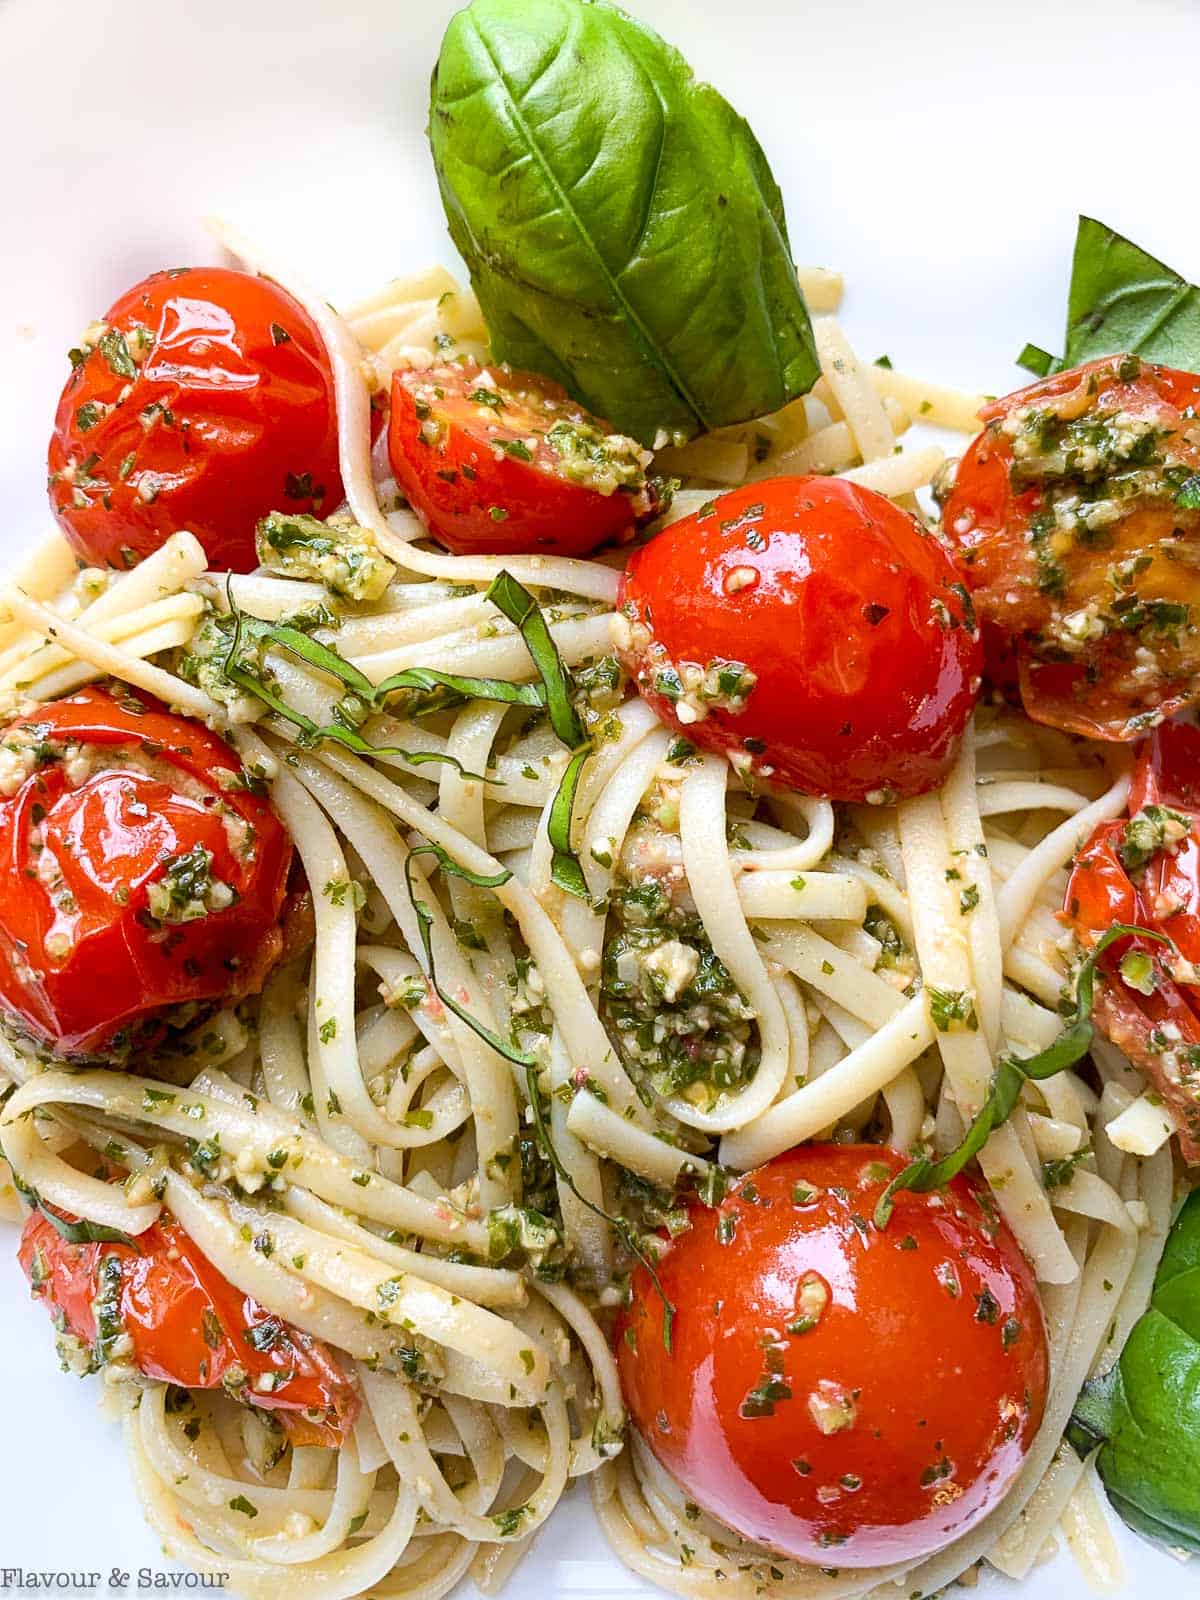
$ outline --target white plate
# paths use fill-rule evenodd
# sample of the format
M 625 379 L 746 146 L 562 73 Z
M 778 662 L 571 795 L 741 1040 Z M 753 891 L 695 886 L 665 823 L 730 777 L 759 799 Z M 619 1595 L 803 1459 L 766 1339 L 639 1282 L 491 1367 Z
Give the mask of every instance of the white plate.
M 781 0 L 640 0 L 634 5 L 751 117 L 784 191 L 796 257 L 843 270 L 850 286 L 843 319 L 860 352 L 950 382 L 1002 393 L 1020 381 L 1011 359 L 1026 339 L 1057 347 L 1076 211 L 1099 215 L 1194 276 L 1200 276 L 1200 228 L 1189 155 L 1200 16 L 1185 0 L 1028 0 L 976 7 L 958 0 L 830 0 L 824 7 Z M 423 135 L 429 70 L 451 5 L 445 0 L 89 0 L 6 0 L 0 7 L 0 239 L 0 498 L 5 566 L 48 528 L 43 456 L 70 344 L 119 292 L 153 268 L 211 258 L 198 219 L 217 212 L 297 265 L 333 299 L 348 299 L 438 257 L 452 264 Z M 0 1508 L 0 1587 L 15 1587 L 9 1567 L 127 1573 L 168 1568 L 136 1508 L 117 1435 L 95 1412 L 94 1391 L 58 1373 L 45 1313 L 29 1302 L 8 1237 L 0 1241 L 0 1371 L 4 1374 L 6 1462 Z M 609 1556 L 582 1497 L 560 1509 L 509 1590 L 514 1597 L 650 1594 Z M 1200 1574 L 1122 1535 L 1133 1595 L 1198 1593 Z M 1021 1586 L 1023 1600 L 1079 1600 L 1090 1591 L 1062 1556 Z M 1019 1593 L 993 1576 L 978 1593 Z

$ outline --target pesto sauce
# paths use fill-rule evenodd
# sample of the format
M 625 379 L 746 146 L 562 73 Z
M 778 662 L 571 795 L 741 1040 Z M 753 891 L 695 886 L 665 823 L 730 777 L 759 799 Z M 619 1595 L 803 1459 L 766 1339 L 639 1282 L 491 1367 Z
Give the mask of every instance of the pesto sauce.
M 1057 402 L 1020 406 L 989 427 L 1011 445 L 1010 483 L 1015 494 L 1038 493 L 1037 507 L 1029 520 L 1027 536 L 1036 588 L 1049 604 L 1048 616 L 1033 641 L 1044 660 L 1072 660 L 1111 637 L 1131 664 L 1116 687 L 1135 699 L 1152 697 L 1155 686 L 1194 671 L 1195 608 L 1184 598 L 1189 584 L 1178 563 L 1192 569 L 1200 559 L 1191 488 L 1195 480 L 1200 431 L 1191 412 L 1177 413 L 1164 403 L 1158 412 L 1134 401 L 1127 409 L 1101 390 L 1109 377 L 1125 383 L 1139 378 L 1143 366 L 1134 356 L 1116 362 L 1110 375 L 1091 374 L 1086 392 L 1060 397 Z M 1115 557 L 1089 593 L 1085 580 L 1095 552 L 1112 549 Z M 1126 519 L 1145 510 L 1157 519 L 1139 547 L 1142 526 Z
M 714 952 L 696 913 L 675 902 L 653 874 L 631 879 L 618 869 L 609 906 L 616 930 L 605 944 L 601 976 L 601 1007 L 624 1063 L 634 1078 L 663 1096 L 681 1095 L 705 1109 L 751 1080 L 761 1058 L 755 1014 Z

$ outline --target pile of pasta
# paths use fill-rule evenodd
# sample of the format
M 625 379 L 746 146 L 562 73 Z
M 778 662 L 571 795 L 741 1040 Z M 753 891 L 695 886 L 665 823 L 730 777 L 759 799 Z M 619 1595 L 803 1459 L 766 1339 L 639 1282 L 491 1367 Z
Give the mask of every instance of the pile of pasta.
M 1072 1071 L 1024 1087 L 1020 1105 L 980 1158 L 998 1205 L 1038 1270 L 1050 1329 L 1052 1381 L 1044 1425 L 1016 1485 L 978 1530 L 915 1569 L 833 1574 L 779 1560 L 695 1511 L 635 1437 L 629 1439 L 604 1323 L 625 1258 L 609 1224 L 619 1167 L 658 1187 L 702 1181 L 712 1161 L 745 1170 L 804 1140 L 847 1133 L 944 1151 L 958 1142 L 1003 1049 L 1032 1054 L 1056 1037 L 1069 956 L 1058 920 L 1067 863 L 1090 828 L 1125 809 L 1127 753 L 1042 730 L 1009 710 L 981 709 L 942 791 L 889 807 L 749 793 L 719 758 L 668 762 L 669 735 L 634 695 L 582 769 L 573 826 L 589 898 L 567 897 L 552 883 L 549 811 L 568 757 L 544 725 L 526 729 L 506 705 L 476 700 L 431 720 L 375 715 L 361 729 L 378 757 L 299 738 L 254 698 L 226 706 L 175 672 L 176 653 L 214 610 L 272 621 L 319 604 L 338 619 L 326 639 L 373 683 L 407 666 L 529 682 L 535 671 L 519 633 L 483 596 L 503 567 L 539 596 L 564 664 L 577 669 L 605 656 L 621 558 L 455 557 L 433 550 L 370 447 L 369 399 L 399 363 L 429 364 L 437 342 L 486 360 L 486 334 L 474 299 L 441 270 L 395 284 L 342 318 L 288 273 L 271 272 L 306 304 L 333 356 L 347 509 L 398 568 L 379 602 L 353 606 L 307 580 L 207 573 L 200 544 L 184 531 L 128 573 L 81 572 L 59 538 L 38 549 L 3 594 L 0 693 L 6 713 L 113 675 L 222 730 L 269 787 L 314 892 L 316 943 L 272 974 L 260 999 L 206 1019 L 151 1070 L 66 1070 L 0 1038 L 4 1154 L 22 1183 L 67 1212 L 135 1233 L 166 1207 L 219 1269 L 273 1312 L 344 1352 L 365 1403 L 346 1447 L 284 1449 L 261 1415 L 218 1394 L 189 1397 L 111 1366 L 104 1387 L 120 1412 L 138 1491 L 166 1551 L 253 1597 L 379 1595 L 435 1600 L 468 1573 L 486 1593 L 501 1585 L 574 1479 L 587 1477 L 603 1532 L 634 1572 L 684 1596 L 932 1593 L 983 1558 L 1013 1577 L 1028 1572 L 1059 1525 L 1103 1562 L 1117 1562 L 1085 1467 L 1059 1441 L 1081 1383 L 1113 1359 L 1147 1298 L 1172 1206 L 1171 1128 L 1119 1053 L 1100 1042 L 1092 1053 L 1099 1084 Z M 655 784 L 677 798 L 679 855 L 706 937 L 754 1012 L 760 1062 L 746 1085 L 705 1106 L 679 1096 L 645 1106 L 605 1030 L 598 1001 L 608 899 L 627 837 Z M 945 459 L 937 443 L 905 444 L 913 419 L 969 433 L 982 399 L 858 362 L 835 318 L 840 280 L 803 273 L 824 373 L 812 395 L 771 416 L 664 453 L 659 464 L 682 480 L 672 518 L 723 487 L 783 472 L 836 472 L 914 507 Z M 439 982 L 481 1023 L 506 1038 L 532 1007 L 546 1018 L 538 1072 L 558 1161 L 558 1205 L 573 1284 L 526 1266 L 494 1265 L 488 1216 L 519 1216 L 520 1175 L 509 1154 L 533 1125 L 526 1078 L 437 998 L 406 872 L 426 909 Z M 324 725 L 343 686 L 280 651 L 269 662 L 286 704 Z M 979 1029 L 935 1032 L 921 986 L 973 993 Z M 898 985 L 882 967 L 871 912 L 883 912 L 913 955 L 913 973 Z M 170 1161 L 187 1140 L 213 1141 L 209 1180 L 195 1183 Z M 122 1189 L 89 1175 L 89 1149 L 145 1178 Z M 1070 1159 L 1068 1181 L 1047 1192 L 1042 1163 Z M 580 1063 L 602 1093 L 569 1093 Z M 431 843 L 468 876 L 438 872 Z M 226 238 L 252 270 L 270 265 Z

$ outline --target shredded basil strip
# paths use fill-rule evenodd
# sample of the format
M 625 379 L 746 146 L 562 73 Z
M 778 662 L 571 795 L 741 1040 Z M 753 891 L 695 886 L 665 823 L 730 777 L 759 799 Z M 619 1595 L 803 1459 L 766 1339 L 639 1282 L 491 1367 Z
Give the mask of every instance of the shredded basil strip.
M 110 1242 L 125 1245 L 141 1255 L 140 1247 L 133 1237 L 119 1230 L 84 1219 L 69 1221 L 60 1216 L 48 1206 L 36 1190 L 24 1184 L 14 1176 L 14 1184 L 29 1204 L 37 1210 L 66 1241 L 75 1244 L 102 1243 Z
M 479 874 L 461 866 L 439 845 L 430 842 L 412 847 L 405 860 L 406 887 L 417 922 L 429 983 L 443 1004 L 480 1038 L 505 1059 L 524 1070 L 526 1087 L 537 1140 L 556 1174 L 587 1209 L 610 1225 L 647 1271 L 664 1306 L 663 1340 L 669 1353 L 675 1309 L 663 1289 L 654 1264 L 639 1246 L 632 1224 L 626 1218 L 608 1213 L 582 1193 L 558 1154 L 540 1103 L 538 1083 L 539 1063 L 534 1055 L 516 1048 L 475 1017 L 443 988 L 436 973 L 432 947 L 433 918 L 427 905 L 417 897 L 412 872 L 414 858 L 431 855 L 443 871 L 481 888 L 497 888 L 513 876 L 506 868 L 491 876 Z
M 573 684 L 541 610 L 531 593 L 505 569 L 491 583 L 485 597 L 516 625 L 540 677 L 551 727 L 559 740 L 573 752 L 551 807 L 548 830 L 553 853 L 551 875 L 554 884 L 577 898 L 588 899 L 588 891 L 583 871 L 571 843 L 573 808 L 583 767 L 592 748 L 572 700 Z
M 1135 936 L 1170 945 L 1165 935 L 1135 925 L 1113 924 L 1086 955 L 1077 975 L 1073 1014 L 1057 1040 L 1030 1058 L 1020 1059 L 1006 1055 L 999 1060 L 986 1099 L 959 1146 L 937 1161 L 919 1156 L 891 1180 L 878 1201 L 874 1215 L 875 1227 L 885 1229 L 892 1214 L 896 1193 L 906 1190 L 923 1194 L 949 1183 L 983 1148 L 991 1134 L 1005 1122 L 1017 1104 L 1024 1081 L 1044 1080 L 1076 1064 L 1088 1052 L 1095 1032 L 1091 1017 L 1096 968 L 1099 957 L 1118 938 Z
M 575 750 L 585 741 L 586 735 L 571 698 L 572 682 L 541 610 L 531 593 L 506 570 L 501 570 L 484 596 L 516 626 L 542 681 L 550 722 L 555 734 L 568 749 Z
M 336 678 L 351 692 L 359 696 L 372 708 L 381 710 L 391 695 L 404 691 L 430 692 L 444 687 L 464 697 L 541 708 L 545 703 L 544 691 L 538 684 L 516 684 L 503 680 L 444 673 L 428 668 L 405 668 L 376 685 L 331 647 L 290 626 L 277 625 L 267 629 L 264 635 L 270 642 L 289 651 L 316 668 Z
M 548 834 L 552 849 L 551 879 L 556 885 L 577 898 L 588 899 L 589 891 L 579 859 L 572 849 L 571 839 L 573 810 L 583 768 L 592 749 L 588 743 L 580 747 L 571 757 L 551 806 L 548 822 Z
M 418 856 L 432 855 L 443 870 L 478 887 L 497 887 L 508 881 L 512 874 L 505 870 L 489 878 L 473 873 L 455 862 L 442 847 L 432 843 L 412 847 L 405 859 L 406 888 L 417 920 L 419 936 L 431 986 L 443 1004 L 479 1037 L 512 1064 L 523 1067 L 534 1065 L 534 1058 L 514 1047 L 474 1016 L 444 989 L 437 978 L 432 948 L 432 916 L 427 905 L 417 897 L 412 872 L 413 862 Z
M 267 705 L 275 714 L 297 727 L 309 745 L 330 740 L 360 755 L 396 757 L 415 767 L 433 762 L 451 765 L 464 778 L 501 786 L 503 780 L 467 770 L 457 758 L 445 752 L 413 751 L 399 746 L 375 745 L 341 721 L 320 725 L 275 694 L 252 672 L 236 662 L 247 620 L 227 588 L 227 599 L 236 625 L 222 669 L 226 678 Z M 384 687 L 375 685 L 335 651 L 289 625 L 265 625 L 252 618 L 254 638 L 287 650 L 336 679 L 373 709 L 379 709 Z M 395 679 L 413 677 L 422 681 L 396 685 L 421 689 L 449 685 L 473 698 L 505 698 L 476 692 L 480 685 L 536 691 L 536 686 L 507 685 L 498 680 L 463 679 L 412 668 Z M 522 702 L 540 704 L 540 700 Z

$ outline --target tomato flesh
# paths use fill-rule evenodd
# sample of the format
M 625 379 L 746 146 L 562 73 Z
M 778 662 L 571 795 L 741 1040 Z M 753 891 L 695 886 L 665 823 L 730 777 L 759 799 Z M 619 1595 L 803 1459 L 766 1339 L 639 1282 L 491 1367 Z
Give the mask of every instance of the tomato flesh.
M 696 745 L 723 754 L 757 780 L 841 800 L 883 802 L 935 788 L 952 765 L 981 680 L 981 647 L 963 589 L 944 547 L 903 510 L 870 491 L 831 477 L 771 479 L 733 491 L 668 527 L 633 555 L 623 576 L 616 635 L 622 660 L 656 713 Z
M 935 1195 L 900 1194 L 889 1226 L 880 1233 L 869 1220 L 886 1183 L 905 1163 L 894 1152 L 874 1146 L 811 1145 L 795 1149 L 738 1181 L 716 1211 L 694 1205 L 689 1230 L 671 1241 L 657 1269 L 665 1292 L 676 1307 L 671 1352 L 662 1340 L 663 1308 L 643 1268 L 634 1277 L 631 1303 L 619 1319 L 616 1348 L 626 1399 L 642 1439 L 697 1504 L 745 1536 L 802 1562 L 850 1568 L 921 1559 L 968 1531 L 996 1504 L 1013 1480 L 1042 1419 L 1047 1383 L 1047 1341 L 1033 1272 L 981 1186 L 963 1176 Z
M 1200 1163 L 1200 941 L 1200 728 L 1172 721 L 1158 727 L 1140 751 L 1131 788 L 1128 818 L 1100 825 L 1076 856 L 1066 892 L 1064 915 L 1086 948 L 1117 923 L 1162 933 L 1171 944 L 1135 937 L 1115 941 L 1100 958 L 1100 974 L 1093 1006 L 1093 1020 L 1145 1076 L 1174 1116 L 1185 1161 Z
M 331 367 L 316 325 L 293 298 L 268 280 L 225 268 L 205 267 L 152 274 L 116 301 L 78 358 L 60 398 L 48 454 L 51 507 L 67 540 L 91 565 L 125 567 L 152 553 L 176 530 L 189 529 L 201 541 L 213 569 L 248 571 L 256 567 L 255 523 L 272 510 L 329 513 L 342 499 Z
M 134 1248 L 117 1242 L 72 1243 L 43 1214 L 34 1211 L 25 1222 L 17 1255 L 34 1292 L 59 1319 L 63 1330 L 91 1349 L 97 1366 L 109 1358 L 111 1340 L 124 1334 L 132 1364 L 148 1377 L 190 1389 L 227 1389 L 250 1405 L 277 1413 L 295 1444 L 338 1445 L 348 1434 L 359 1408 L 356 1393 L 333 1353 L 323 1344 L 272 1315 L 253 1298 L 241 1294 L 198 1249 L 176 1221 L 166 1214 L 137 1238 Z M 106 1263 L 116 1262 L 120 1285 L 112 1294 L 101 1340 L 95 1304 L 107 1280 Z
M 0 818 L 0 1005 L 24 1032 L 63 1055 L 93 1054 L 158 1037 L 167 1008 L 238 997 L 258 990 L 283 945 L 279 923 L 293 847 L 268 800 L 246 790 L 239 757 L 219 736 L 128 689 L 88 688 L 39 708 L 0 734 L 0 750 L 15 762 Z
M 1169 714 L 1200 699 L 1200 616 L 1194 604 L 1195 572 L 1200 560 L 1200 426 L 1196 420 L 1200 377 L 1119 355 L 1059 374 L 996 402 L 981 413 L 987 425 L 964 454 L 942 516 L 985 629 L 1012 648 L 1021 700 L 1031 718 L 1068 730 L 1107 740 L 1131 740 Z
M 388 439 L 389 457 L 398 485 L 433 536 L 455 553 L 520 553 L 542 551 L 578 557 L 632 536 L 636 524 L 655 514 L 657 500 L 644 475 L 649 456 L 635 441 L 613 435 L 608 425 L 575 405 L 560 386 L 528 373 L 465 361 L 394 373 Z

